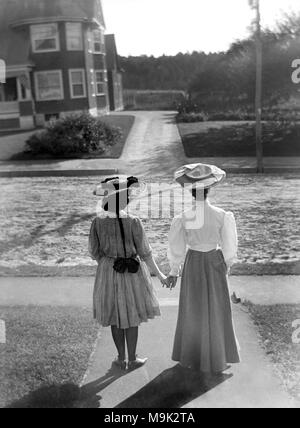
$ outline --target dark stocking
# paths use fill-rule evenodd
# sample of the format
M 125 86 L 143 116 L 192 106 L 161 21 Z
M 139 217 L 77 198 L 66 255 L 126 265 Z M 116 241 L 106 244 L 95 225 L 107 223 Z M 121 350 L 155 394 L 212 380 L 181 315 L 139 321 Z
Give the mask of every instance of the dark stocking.
M 117 328 L 118 327 L 112 326 L 111 329 L 114 342 L 116 347 L 118 351 L 119 360 L 124 361 L 125 359 L 125 330 Z
M 138 337 L 138 327 L 134 327 L 125 330 L 126 339 L 128 351 L 128 357 L 130 362 L 135 361 L 136 359 L 136 353 Z

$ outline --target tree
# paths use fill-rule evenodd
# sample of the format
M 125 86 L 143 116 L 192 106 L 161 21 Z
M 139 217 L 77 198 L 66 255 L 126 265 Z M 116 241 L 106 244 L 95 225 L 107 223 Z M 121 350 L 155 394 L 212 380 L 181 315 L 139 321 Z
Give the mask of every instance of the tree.
M 263 74 L 262 70 L 262 63 L 263 59 L 262 52 L 261 24 L 260 4 L 260 0 L 249 0 L 249 5 L 256 12 L 255 25 L 256 55 L 256 93 L 255 102 L 256 124 L 256 144 L 257 166 L 257 173 L 264 173 L 263 151 L 262 136 L 262 78 Z

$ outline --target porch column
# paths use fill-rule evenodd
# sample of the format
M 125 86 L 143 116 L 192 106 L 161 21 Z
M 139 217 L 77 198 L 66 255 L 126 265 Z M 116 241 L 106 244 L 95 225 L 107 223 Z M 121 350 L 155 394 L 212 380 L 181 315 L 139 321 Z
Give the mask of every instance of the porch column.
M 20 125 L 21 129 L 32 129 L 35 127 L 34 120 L 34 105 L 32 97 L 31 83 L 30 79 L 29 72 L 24 73 L 17 78 L 18 100 L 19 100 L 20 116 Z

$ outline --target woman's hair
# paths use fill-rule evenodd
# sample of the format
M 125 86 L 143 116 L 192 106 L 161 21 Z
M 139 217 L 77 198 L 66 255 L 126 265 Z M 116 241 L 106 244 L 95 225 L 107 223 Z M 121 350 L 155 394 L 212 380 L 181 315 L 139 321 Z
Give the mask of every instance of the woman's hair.
M 192 192 L 193 197 L 196 199 L 197 199 L 201 191 L 202 192 L 203 190 L 204 194 L 204 200 L 207 200 L 209 192 L 210 189 L 193 189 Z
M 119 215 L 120 211 L 126 207 L 130 202 L 129 191 L 131 186 L 136 185 L 140 182 L 139 181 L 138 178 L 132 176 L 127 178 L 127 183 L 124 190 L 123 183 L 122 183 L 122 189 L 124 193 L 127 187 L 126 197 L 127 195 L 126 202 L 125 200 L 126 204 L 125 206 L 120 206 L 120 195 L 121 194 L 117 193 L 116 194 L 112 196 L 115 198 L 115 206 L 116 214 Z M 120 178 L 118 177 L 113 177 L 107 179 L 102 182 L 102 184 L 105 184 L 110 182 L 113 181 L 113 185 L 116 191 L 120 191 Z M 109 207 L 109 202 L 106 202 L 103 207 L 104 211 L 108 211 Z M 122 193 L 122 205 L 124 205 L 124 196 Z

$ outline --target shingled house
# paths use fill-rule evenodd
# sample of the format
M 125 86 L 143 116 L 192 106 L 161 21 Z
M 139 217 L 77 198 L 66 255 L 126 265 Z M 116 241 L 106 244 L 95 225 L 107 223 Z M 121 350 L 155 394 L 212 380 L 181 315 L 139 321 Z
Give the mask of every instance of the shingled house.
M 87 111 L 95 115 L 104 114 L 115 108 L 109 105 L 108 78 L 106 61 L 105 26 L 101 0 L 0 0 L 0 58 L 6 62 L 6 83 L 0 83 L 0 129 L 29 129 L 35 126 L 42 126 L 52 118 L 62 117 L 68 114 Z

